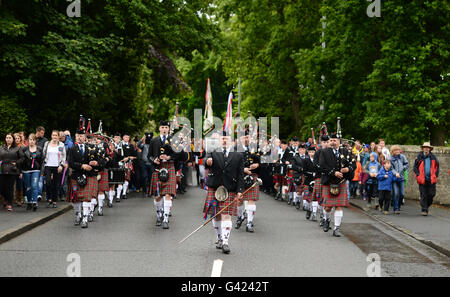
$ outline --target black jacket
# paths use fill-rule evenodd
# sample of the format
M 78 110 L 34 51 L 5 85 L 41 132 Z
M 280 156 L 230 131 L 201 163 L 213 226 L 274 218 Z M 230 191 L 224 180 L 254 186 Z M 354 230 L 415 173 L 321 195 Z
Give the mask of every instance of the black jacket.
M 339 150 L 339 158 L 336 157 L 332 148 L 327 148 L 322 150 L 320 154 L 319 167 L 320 165 L 320 172 L 322 173 L 321 182 L 324 185 L 328 185 L 331 183 L 336 184 L 341 181 L 333 174 L 337 171 L 340 171 L 343 162 L 344 166 L 349 168 L 349 172 L 344 175 L 344 179 L 351 180 L 353 179 L 355 167 L 356 167 L 354 159 L 350 152 L 345 148 L 340 147 Z
M 298 154 L 292 159 L 291 165 L 292 163 L 292 168 L 294 171 L 293 176 L 294 180 L 296 180 L 298 185 L 301 181 L 301 177 L 303 173 L 304 161 Z
M 320 149 L 316 151 L 314 155 L 314 160 L 313 162 L 314 166 L 315 178 L 320 178 L 322 177 L 322 173 L 320 171 L 320 166 L 319 162 L 322 149 Z
M 41 170 L 42 165 L 44 161 L 43 151 L 40 147 L 36 147 L 36 154 L 34 160 L 34 165 L 33 162 L 33 153 L 29 149 L 29 147 L 27 147 L 23 149 L 24 155 L 24 161 L 22 165 L 22 171 Z
M 303 168 L 303 172 L 305 177 L 304 184 L 305 185 L 309 186 L 310 184 L 314 179 L 315 167 L 313 163 L 315 160 L 311 160 L 308 155 L 308 157 L 305 158 L 303 164 L 304 164 Z
M 69 155 L 68 159 L 69 167 L 73 170 L 71 175 L 72 179 L 77 179 L 80 175 L 84 174 L 87 176 L 94 176 L 98 174 L 98 171 L 96 173 L 96 170 L 86 171 L 81 168 L 83 164 L 89 165 L 90 160 L 96 161 L 100 163 L 100 165 L 105 165 L 100 162 L 102 162 L 99 158 L 98 154 L 94 154 L 92 158 L 89 157 L 88 148 L 87 144 L 84 145 L 85 149 L 84 155 L 83 156 L 78 144 L 75 144 L 69 151 Z M 100 168 L 94 168 L 97 170 Z
M 283 163 L 285 163 L 285 161 L 292 163 L 293 161 L 294 156 L 298 156 L 299 155 L 298 151 L 295 150 L 291 147 L 287 147 L 285 154 L 283 156 Z
M 204 161 L 205 167 L 210 169 L 207 179 L 206 183 L 208 187 L 216 188 L 222 185 L 230 192 L 238 192 L 242 193 L 244 189 L 244 162 L 243 158 L 242 153 L 236 152 L 229 152 L 228 156 L 229 157 L 225 159 L 222 152 L 211 152 L 213 153 L 208 153 Z M 209 158 L 213 158 L 213 163 L 211 167 L 206 164 L 206 162 Z
M 8 149 L 6 145 L 5 145 L 0 148 L 0 153 L 1 169 L 1 173 L 7 175 L 19 175 L 21 171 L 21 167 L 25 157 L 22 149 L 16 146 Z
M 170 146 L 170 137 L 166 137 L 166 142 L 167 143 L 163 144 L 160 136 L 159 136 L 152 139 L 149 146 L 148 159 L 149 161 L 153 163 L 155 159 L 157 159 L 161 154 L 161 147 L 166 155 L 171 157 L 171 160 L 175 159 L 174 158 L 174 153 Z M 157 166 L 159 165 L 155 164 L 153 165 Z

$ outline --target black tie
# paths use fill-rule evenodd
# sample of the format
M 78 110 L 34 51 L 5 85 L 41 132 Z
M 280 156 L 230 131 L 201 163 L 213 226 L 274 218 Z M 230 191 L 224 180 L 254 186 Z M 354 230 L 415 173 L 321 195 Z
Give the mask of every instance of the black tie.
M 223 154 L 225 159 L 227 157 L 226 154 L 227 150 L 225 149 L 223 149 Z
M 335 156 L 338 158 L 339 155 L 337 150 L 335 150 Z
M 166 136 L 163 136 L 163 142 L 162 140 L 163 144 L 165 144 Z

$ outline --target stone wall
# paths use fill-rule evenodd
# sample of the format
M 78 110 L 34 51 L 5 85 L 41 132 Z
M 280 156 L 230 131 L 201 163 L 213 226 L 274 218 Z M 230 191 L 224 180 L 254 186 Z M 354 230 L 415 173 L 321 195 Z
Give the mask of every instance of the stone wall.
M 440 166 L 439 175 L 436 188 L 437 192 L 433 203 L 444 205 L 450 205 L 450 176 L 449 172 L 450 166 L 450 147 L 434 147 L 432 152 L 438 159 Z M 405 198 L 416 200 L 420 200 L 419 188 L 413 170 L 414 162 L 418 154 L 421 150 L 420 146 L 411 146 L 401 145 L 404 154 L 407 158 L 409 163 L 408 181 L 405 190 Z

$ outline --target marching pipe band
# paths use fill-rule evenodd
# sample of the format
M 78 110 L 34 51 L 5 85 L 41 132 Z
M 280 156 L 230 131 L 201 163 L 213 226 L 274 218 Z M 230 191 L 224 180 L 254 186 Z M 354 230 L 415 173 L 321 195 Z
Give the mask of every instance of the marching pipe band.
M 239 229 L 246 220 L 246 232 L 255 233 L 254 220 L 256 209 L 256 203 L 260 197 L 260 188 L 266 193 L 274 196 L 276 200 L 283 201 L 305 211 L 307 220 L 316 221 L 320 215 L 319 225 L 326 233 L 330 228 L 331 219 L 330 215 L 331 209 L 335 207 L 333 236 L 340 237 L 340 227 L 343 215 L 342 207 L 348 206 L 346 181 L 351 180 L 355 165 L 354 157 L 343 143 L 340 118 L 337 119 L 337 132 L 329 136 L 325 121 L 320 128 L 317 144 L 313 127 L 309 142 L 302 142 L 295 136 L 289 142 L 267 134 L 271 139 L 258 141 L 259 131 L 255 132 L 255 124 L 250 122 L 241 132 L 242 136 L 234 142 L 228 132 L 221 132 L 213 127 L 211 131 L 219 145 L 212 151 L 207 151 L 205 145 L 208 141 L 198 143 L 195 138 L 191 140 L 192 129 L 178 123 L 178 103 L 173 121 L 160 121 L 158 137 L 148 137 L 145 143 L 148 147 L 146 157 L 153 170 L 146 196 L 153 196 L 156 216 L 156 225 L 169 230 L 169 219 L 177 193 L 183 193 L 180 180 L 187 174 L 188 166 L 201 161 L 205 169 L 203 186 L 207 189 L 203 212 L 205 221 L 209 215 L 214 228 L 217 236 L 216 247 L 226 254 L 230 253 L 229 239 L 233 224 L 232 217 L 237 216 L 235 228 Z M 109 208 L 127 197 L 131 172 L 135 170 L 133 163 L 137 156 L 136 149 L 130 142 L 130 135 L 117 133 L 111 137 L 104 134 L 101 120 L 97 132 L 92 133 L 91 119 L 85 120 L 81 114 L 75 145 L 69 152 L 69 166 L 71 170 L 68 198 L 73 204 L 75 212 L 75 225 L 87 228 L 89 223 L 94 222 L 94 212 L 98 207 L 97 216 L 103 216 L 103 208 L 106 200 Z

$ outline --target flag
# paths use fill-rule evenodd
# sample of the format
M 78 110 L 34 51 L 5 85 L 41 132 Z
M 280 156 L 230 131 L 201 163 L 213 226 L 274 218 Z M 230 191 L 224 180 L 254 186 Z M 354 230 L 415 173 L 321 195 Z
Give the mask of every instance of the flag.
M 226 116 L 223 127 L 223 131 L 226 131 L 230 133 L 231 135 L 232 125 L 232 106 L 233 94 L 234 93 L 230 92 L 228 99 L 227 111 Z
M 207 87 L 205 97 L 205 110 L 203 128 L 204 132 L 209 130 L 213 128 L 213 120 L 212 101 L 212 94 L 210 84 L 210 80 L 208 77 L 207 83 Z

